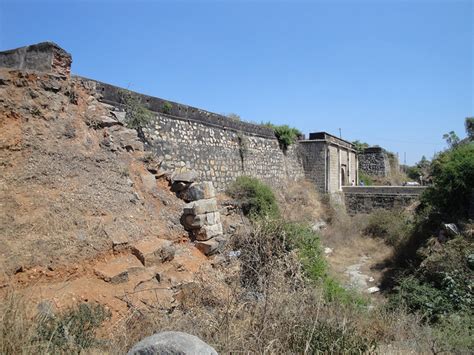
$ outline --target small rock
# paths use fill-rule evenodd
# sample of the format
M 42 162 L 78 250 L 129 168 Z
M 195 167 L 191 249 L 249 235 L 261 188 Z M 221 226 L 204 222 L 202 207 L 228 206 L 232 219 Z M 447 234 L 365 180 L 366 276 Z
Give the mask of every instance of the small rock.
M 315 232 L 321 231 L 321 230 L 326 228 L 327 225 L 326 222 L 322 221 L 318 221 L 320 222 L 316 222 L 312 227 L 312 230 Z
M 327 246 L 324 250 L 324 253 L 327 255 L 331 254 L 332 252 L 333 254 L 333 249 L 332 249 L 328 247 Z
M 456 236 L 460 234 L 458 229 L 456 225 L 457 224 L 451 223 L 447 223 L 449 224 L 443 224 L 443 227 L 445 231 L 446 231 L 448 235 L 452 237 Z
M 375 286 L 369 288 L 368 287 L 367 292 L 371 294 L 375 293 L 380 292 L 380 288 Z
M 199 241 L 195 243 L 195 247 L 207 256 L 208 256 L 218 251 L 220 246 L 220 242 L 218 240 L 214 239 L 209 239 L 211 240 L 203 241 Z
M 121 123 L 108 116 L 102 116 L 97 120 L 99 125 L 101 128 L 110 127 L 116 125 L 121 124 Z
M 123 124 L 125 123 L 126 119 L 126 112 L 116 111 L 111 111 L 112 115 L 117 119 L 117 121 Z

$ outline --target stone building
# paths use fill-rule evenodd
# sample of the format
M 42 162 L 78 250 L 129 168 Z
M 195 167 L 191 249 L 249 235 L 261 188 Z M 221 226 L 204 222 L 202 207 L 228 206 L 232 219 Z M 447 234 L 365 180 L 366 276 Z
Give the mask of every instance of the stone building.
M 24 70 L 33 70 L 41 72 L 45 72 L 59 75 L 69 77 L 72 58 L 70 54 L 53 42 L 44 42 L 36 44 L 0 52 L 0 67 Z
M 366 174 L 372 176 L 386 177 L 390 175 L 391 169 L 391 163 L 387 152 L 383 148 L 379 147 L 369 147 L 364 150 L 360 155 L 359 153 L 360 170 Z M 396 159 L 393 159 L 393 164 L 396 165 L 395 163 Z M 393 168 L 397 168 L 395 165 Z
M 308 140 L 301 140 L 298 142 L 303 152 L 303 166 L 306 178 L 314 182 L 321 192 L 332 193 L 341 191 L 343 186 L 357 185 L 358 181 L 358 159 L 356 151 L 352 143 L 336 137 L 325 132 L 319 132 L 315 133 L 310 133 Z

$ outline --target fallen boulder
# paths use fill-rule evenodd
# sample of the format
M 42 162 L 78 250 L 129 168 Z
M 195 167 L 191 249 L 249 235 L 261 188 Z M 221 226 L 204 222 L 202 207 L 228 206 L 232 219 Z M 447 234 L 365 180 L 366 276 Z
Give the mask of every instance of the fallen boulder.
M 215 349 L 197 337 L 186 333 L 173 331 L 168 331 L 164 332 L 161 332 L 145 338 L 133 346 L 127 355 L 179 355 L 189 355 L 193 354 L 214 355 L 218 354 Z

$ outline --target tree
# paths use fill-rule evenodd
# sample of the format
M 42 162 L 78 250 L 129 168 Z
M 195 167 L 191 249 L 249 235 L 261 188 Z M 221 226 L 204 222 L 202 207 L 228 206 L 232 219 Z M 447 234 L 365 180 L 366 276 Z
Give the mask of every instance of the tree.
M 449 147 L 449 148 L 453 148 L 457 146 L 459 144 L 460 140 L 460 139 L 454 131 L 450 131 L 450 132 L 443 135 L 443 139 L 445 139 Z
M 466 132 L 470 140 L 474 140 L 474 117 L 467 117 L 465 120 L 465 126 Z
M 354 147 L 358 154 L 362 153 L 365 149 L 369 147 L 369 144 L 364 142 L 358 141 L 360 140 L 356 140 L 351 143 L 355 146 Z

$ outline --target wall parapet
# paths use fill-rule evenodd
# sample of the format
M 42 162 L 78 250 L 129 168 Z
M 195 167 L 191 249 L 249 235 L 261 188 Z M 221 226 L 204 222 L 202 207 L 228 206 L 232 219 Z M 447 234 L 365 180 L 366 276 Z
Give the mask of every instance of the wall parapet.
M 248 134 L 274 139 L 276 138 L 273 129 L 264 126 L 236 120 L 230 118 L 219 114 L 214 113 L 191 106 L 143 94 L 128 90 L 109 84 L 83 77 L 78 76 L 79 79 L 91 82 L 95 85 L 96 90 L 101 97 L 102 102 L 116 106 L 120 106 L 122 102 L 121 97 L 123 91 L 130 92 L 140 100 L 142 104 L 150 110 L 157 113 L 164 114 L 171 118 L 196 122 L 218 128 L 244 132 Z
M 426 187 L 387 186 L 367 186 L 363 187 L 359 186 L 345 186 L 343 189 L 345 205 L 348 213 L 352 215 L 360 213 L 370 213 L 378 209 L 388 209 L 386 210 L 405 208 L 417 200 L 426 188 Z
M 347 194 L 367 194 L 400 195 L 421 195 L 427 187 L 423 186 L 343 186 L 343 192 Z

